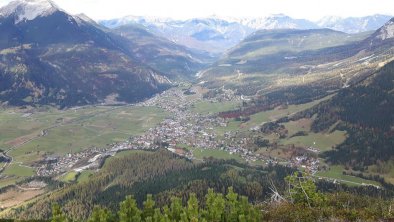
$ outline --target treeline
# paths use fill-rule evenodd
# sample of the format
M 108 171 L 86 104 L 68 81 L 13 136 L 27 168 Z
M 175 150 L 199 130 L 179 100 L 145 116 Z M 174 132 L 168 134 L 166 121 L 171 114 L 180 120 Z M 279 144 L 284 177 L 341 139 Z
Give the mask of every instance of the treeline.
M 275 91 L 265 94 L 248 102 L 244 101 L 241 108 L 224 112 L 219 113 L 218 115 L 223 118 L 232 118 L 247 117 L 254 114 L 265 111 L 274 109 L 275 108 L 281 106 L 285 109 L 288 105 L 295 104 L 302 104 L 314 101 L 315 100 L 320 99 L 330 94 L 327 92 L 336 88 L 328 88 L 325 86 L 314 86 L 308 85 L 306 86 L 295 86 L 289 87 Z
M 249 203 L 245 196 L 240 196 L 234 192 L 230 187 L 227 194 L 216 193 L 209 188 L 203 204 L 198 200 L 195 194 L 190 194 L 188 200 L 184 203 L 181 198 L 171 197 L 171 203 L 161 208 L 157 207 L 152 195 L 147 195 L 146 199 L 143 203 L 143 207 L 139 208 L 135 199 L 131 196 L 127 196 L 125 200 L 120 203 L 118 212 L 116 214 L 105 208 L 99 207 L 95 207 L 87 221 L 92 222 L 113 222 L 117 221 L 122 222 L 169 222 L 174 221 L 184 222 L 213 221 L 256 222 L 261 221 L 261 213 L 257 207 Z M 52 209 L 52 222 L 63 222 L 68 221 L 66 217 L 59 206 L 55 204 Z
M 224 118 L 234 118 L 247 117 L 254 114 L 268 110 L 274 109 L 276 107 L 280 105 L 280 103 L 273 104 L 268 104 L 253 105 L 248 107 L 241 108 L 236 110 L 233 110 L 222 112 L 219 113 L 218 116 Z
M 14 210 L 10 212 L 10 217 L 15 217 L 19 219 L 47 219 L 51 215 L 50 206 L 52 202 L 57 202 L 63 206 L 63 208 L 71 218 L 76 220 L 86 218 L 97 204 L 113 208 L 117 207 L 117 203 L 121 201 L 125 196 L 130 194 L 130 189 L 134 183 L 152 179 L 159 176 L 163 176 L 172 171 L 177 171 L 194 168 L 194 164 L 187 160 L 169 152 L 164 150 L 154 152 L 141 152 L 137 151 L 123 157 L 114 157 L 107 160 L 101 170 L 87 181 L 83 183 L 77 183 L 57 190 L 49 196 L 45 196 Z
M 247 197 L 250 203 L 256 206 L 268 208 L 272 207 L 260 204 L 272 200 L 273 188 L 280 193 L 288 193 L 288 182 L 285 177 L 293 173 L 296 169 L 275 165 L 269 165 L 265 167 L 251 167 L 232 160 L 222 160 L 206 159 L 204 163 L 195 163 L 164 150 L 159 150 L 154 152 L 140 151 L 131 152 L 123 157 L 115 157 L 107 160 L 100 172 L 96 173 L 86 182 L 73 184 L 59 189 L 49 194 L 32 201 L 21 207 L 11 210 L 7 217 L 22 220 L 47 220 L 51 218 L 51 204 L 58 202 L 67 218 L 73 221 L 86 221 L 92 214 L 95 208 L 105 209 L 109 212 L 117 212 L 119 208 L 119 202 L 123 201 L 126 196 L 132 195 L 137 207 L 142 210 L 148 194 L 152 194 L 157 208 L 163 209 L 167 206 L 171 206 L 173 199 L 178 198 L 184 205 L 191 197 L 192 192 L 200 203 L 201 207 L 205 207 L 205 201 L 209 188 L 218 193 L 226 193 L 229 186 L 239 195 Z M 317 185 L 321 192 L 332 192 L 345 191 L 356 195 L 391 198 L 392 194 L 372 187 L 361 190 L 337 185 L 333 186 L 320 181 Z M 270 217 L 277 217 L 270 214 Z
M 394 89 L 394 61 L 385 66 L 378 72 L 356 85 L 342 90 L 331 99 L 299 113 L 290 118 L 284 118 L 278 121 L 278 123 L 293 120 L 316 117 L 313 122 L 311 127 L 312 131 L 317 132 L 332 130 L 343 130 L 347 132 L 347 137 L 344 143 L 340 144 L 335 149 L 322 154 L 328 161 L 335 164 L 342 164 L 357 171 L 362 171 L 375 164 L 389 161 L 394 155 L 394 114 L 394 94 L 392 93 Z
M 132 196 L 128 196 L 119 205 L 115 212 L 107 208 L 96 206 L 86 221 L 93 222 L 113 222 L 117 221 L 124 222 L 197 222 L 247 222 L 270 221 L 380 221 L 394 217 L 394 212 L 391 210 L 394 206 L 394 202 L 381 199 L 341 192 L 331 193 L 325 194 L 318 191 L 316 185 L 310 176 L 300 173 L 295 173 L 286 177 L 285 182 L 287 189 L 279 193 L 275 186 L 271 186 L 271 197 L 269 201 L 257 203 L 253 204 L 249 202 L 247 197 L 237 194 L 231 186 L 226 190 L 226 194 L 218 193 L 212 189 L 208 189 L 203 199 L 200 201 L 196 194 L 190 193 L 188 198 L 184 200 L 175 196 L 168 196 L 171 200 L 168 204 L 161 207 L 157 206 L 156 202 L 152 195 L 148 194 L 141 207 L 138 205 L 136 200 Z M 63 222 L 69 220 L 59 205 L 53 204 L 51 222 Z
M 268 166 L 264 168 L 255 168 L 229 160 L 227 161 L 222 160 L 206 159 L 204 163 L 195 163 L 164 150 L 159 150 L 155 152 L 135 152 L 120 158 L 109 158 L 101 170 L 84 183 L 78 183 L 62 188 L 48 196 L 36 200 L 10 212 L 9 217 L 21 219 L 46 219 L 50 217 L 50 206 L 53 201 L 59 203 L 70 218 L 74 220 L 86 219 L 96 205 L 103 206 L 113 211 L 117 209 L 119 203 L 126 195 L 133 195 L 137 202 L 138 206 L 141 206 L 147 194 L 155 195 L 157 205 L 161 207 L 171 202 L 170 197 L 176 196 L 184 200 L 188 199 L 190 193 L 196 193 L 198 200 L 203 200 L 209 187 L 218 192 L 224 193 L 227 188 L 232 186 L 236 192 L 248 197 L 253 202 L 265 201 L 270 192 L 270 180 L 280 189 L 284 189 L 284 178 L 295 170 L 281 166 Z
M 386 135 L 383 131 L 375 131 L 369 128 L 362 128 L 350 126 L 342 126 L 337 128 L 346 130 L 348 134 L 347 139 L 341 144 L 337 146 L 335 150 L 330 150 L 322 155 L 331 163 L 339 163 L 358 171 L 364 171 L 371 165 L 377 164 L 379 162 L 388 162 L 394 155 L 394 137 Z
M 394 63 L 390 63 L 383 68 L 374 76 L 366 80 L 360 85 L 344 90 L 334 97 L 329 105 L 331 108 L 326 116 L 333 117 L 334 121 L 337 119 L 343 122 L 336 128 L 348 131 L 348 136 L 345 142 L 337 147 L 334 151 L 330 151 L 325 155 L 330 162 L 348 165 L 355 170 L 365 170 L 368 166 L 376 164 L 379 161 L 389 161 L 394 155 L 394 138 L 393 134 L 394 118 L 394 95 L 392 92 L 394 89 Z M 319 124 L 328 120 L 322 121 L 324 115 L 320 114 L 317 121 L 314 124 L 317 129 Z

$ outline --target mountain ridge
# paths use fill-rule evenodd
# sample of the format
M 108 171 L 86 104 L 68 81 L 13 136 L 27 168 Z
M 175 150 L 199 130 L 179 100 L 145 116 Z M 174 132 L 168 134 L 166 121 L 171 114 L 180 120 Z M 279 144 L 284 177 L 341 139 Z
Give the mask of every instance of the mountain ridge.
M 270 30 L 273 29 L 317 29 L 328 28 L 348 33 L 358 33 L 368 31 L 374 31 L 380 27 L 391 18 L 391 16 L 381 15 L 361 17 L 359 18 L 336 18 L 335 20 L 327 18 L 314 22 L 304 19 L 298 19 L 292 18 L 283 14 L 276 14 L 264 17 L 225 17 L 215 16 L 199 18 L 194 18 L 182 20 L 169 18 L 136 16 L 127 16 L 117 19 L 97 21 L 101 24 L 109 28 L 114 28 L 129 24 L 136 24 L 141 25 L 156 35 L 165 37 L 172 41 L 191 48 L 198 49 L 202 49 L 212 53 L 222 53 L 233 47 L 252 33 L 264 29 Z M 366 24 L 360 28 L 362 21 Z
M 0 46 L 1 50 L 0 75 L 0 80 L 3 84 L 0 90 L 0 101 L 9 105 L 28 105 L 37 104 L 54 105 L 62 107 L 104 102 L 109 98 L 118 102 L 134 102 L 152 95 L 166 88 L 172 82 L 160 72 L 127 55 L 121 44 L 113 38 L 109 34 L 87 19 L 71 15 L 52 5 L 50 1 L 40 0 L 18 0 L 0 9 L 3 13 L 11 9 L 17 10 L 7 16 L 0 17 Z M 32 9 L 33 13 L 28 12 L 24 9 Z M 19 20 L 25 17 L 29 19 Z

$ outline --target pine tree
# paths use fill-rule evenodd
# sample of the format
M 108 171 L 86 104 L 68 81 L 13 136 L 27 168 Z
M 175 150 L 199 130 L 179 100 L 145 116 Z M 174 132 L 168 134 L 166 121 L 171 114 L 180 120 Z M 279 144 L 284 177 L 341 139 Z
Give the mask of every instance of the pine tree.
M 147 217 L 153 218 L 155 211 L 154 206 L 155 208 L 155 202 L 151 194 L 148 194 L 147 197 L 146 201 L 143 203 L 143 207 L 142 218 L 146 220 Z
M 181 214 L 183 211 L 182 203 L 181 199 L 177 197 L 173 197 L 171 200 L 170 210 L 170 214 L 169 215 L 171 219 L 172 220 L 179 221 L 181 218 Z
M 53 204 L 52 209 L 52 218 L 51 222 L 66 222 L 67 220 L 62 211 L 59 205 L 57 204 Z
M 99 207 L 95 207 L 92 213 L 92 214 L 89 219 L 88 222 L 110 222 L 115 221 L 113 216 L 111 212 L 106 209 L 101 208 Z
M 199 208 L 198 201 L 196 194 L 192 193 L 191 193 L 188 200 L 187 205 L 187 215 L 189 220 L 192 221 L 198 221 L 199 212 Z
M 232 188 L 231 186 L 228 190 L 228 194 L 226 196 L 227 201 L 226 202 L 226 212 L 225 217 L 226 215 L 226 221 L 230 222 L 234 222 L 238 221 L 238 217 L 239 213 L 238 211 L 239 207 L 238 198 L 238 194 L 234 193 Z
M 205 219 L 208 221 L 213 222 L 217 222 L 221 221 L 223 216 L 225 205 L 225 201 L 222 194 L 216 194 L 212 189 L 208 189 L 208 193 L 206 196 L 206 204 Z
M 119 217 L 119 221 L 122 222 L 140 222 L 141 220 L 141 212 L 138 208 L 135 199 L 130 196 L 127 196 L 125 200 L 120 204 Z

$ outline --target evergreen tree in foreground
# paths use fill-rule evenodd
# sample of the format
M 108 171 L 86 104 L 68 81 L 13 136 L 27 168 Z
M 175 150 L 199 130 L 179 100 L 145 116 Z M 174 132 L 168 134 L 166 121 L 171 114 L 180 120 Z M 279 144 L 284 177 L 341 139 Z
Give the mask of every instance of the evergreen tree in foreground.
M 148 194 L 146 200 L 143 204 L 143 208 L 139 209 L 135 200 L 132 196 L 127 196 L 125 200 L 120 203 L 120 208 L 118 212 L 117 217 L 106 209 L 96 206 L 87 222 L 113 222 L 117 221 L 122 222 L 206 222 L 259 222 L 261 217 L 259 210 L 254 206 L 248 202 L 247 198 L 234 193 L 233 189 L 229 187 L 227 195 L 216 193 L 210 188 L 205 198 L 205 203 L 200 203 L 194 193 L 190 194 L 188 199 L 184 205 L 179 197 L 172 197 L 170 205 L 162 208 L 156 208 L 152 195 Z M 57 204 L 53 206 L 53 215 L 52 222 L 63 222 L 68 221 Z

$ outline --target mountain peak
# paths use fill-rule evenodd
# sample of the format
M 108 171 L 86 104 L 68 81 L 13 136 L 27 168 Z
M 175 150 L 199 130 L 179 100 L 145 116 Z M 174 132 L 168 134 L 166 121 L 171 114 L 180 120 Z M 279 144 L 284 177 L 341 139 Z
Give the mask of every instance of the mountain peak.
M 51 14 L 57 11 L 60 11 L 59 7 L 51 0 L 17 0 L 11 2 L 7 5 L 0 9 L 0 15 L 6 17 L 11 16 L 15 16 L 15 23 L 17 23 L 28 20 L 33 20 L 38 17 L 42 16 L 46 16 Z
M 383 40 L 394 38 L 394 18 L 391 19 L 391 20 L 386 23 L 383 27 L 378 30 L 378 35 L 375 37 Z

